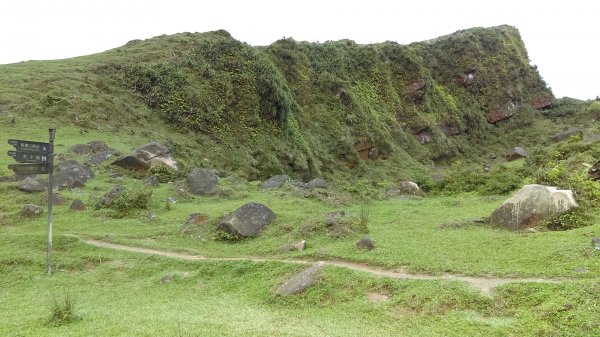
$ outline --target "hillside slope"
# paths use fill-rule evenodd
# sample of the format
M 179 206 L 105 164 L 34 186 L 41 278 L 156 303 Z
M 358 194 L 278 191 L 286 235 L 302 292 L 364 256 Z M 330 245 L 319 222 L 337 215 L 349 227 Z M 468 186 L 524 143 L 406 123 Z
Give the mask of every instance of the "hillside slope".
M 223 30 L 205 33 L 185 33 L 129 42 L 125 46 L 99 54 L 60 61 L 30 62 L 0 66 L 0 112 L 15 120 L 27 116 L 49 116 L 63 123 L 72 123 L 81 127 L 132 132 L 142 128 L 151 136 L 152 125 L 166 121 L 202 148 L 202 155 L 215 168 L 238 172 L 251 180 L 285 172 L 304 178 L 333 173 L 361 174 L 372 159 L 376 166 L 392 170 L 404 178 L 410 178 L 413 170 L 434 161 L 473 157 L 515 145 L 506 140 L 504 125 L 507 119 L 529 114 L 552 103 L 553 96 L 535 68 L 529 64 L 526 51 L 517 29 L 509 26 L 465 30 L 433 40 L 405 45 L 389 42 L 362 46 L 349 40 L 320 43 L 298 42 L 291 39 L 280 40 L 267 47 L 252 47 L 236 40 Z

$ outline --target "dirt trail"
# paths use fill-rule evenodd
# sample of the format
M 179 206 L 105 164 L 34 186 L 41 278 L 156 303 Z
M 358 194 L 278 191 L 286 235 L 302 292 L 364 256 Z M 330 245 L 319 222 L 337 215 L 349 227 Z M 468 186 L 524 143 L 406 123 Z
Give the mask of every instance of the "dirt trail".
M 364 264 L 338 260 L 319 261 L 325 265 L 340 267 L 362 272 L 366 272 L 374 275 L 399 279 L 426 280 L 449 280 L 466 282 L 478 290 L 484 295 L 491 296 L 493 288 L 504 284 L 516 282 L 560 283 L 560 280 L 533 278 L 498 278 L 472 277 L 447 274 L 437 276 L 415 273 L 410 273 L 387 270 L 377 268 Z M 278 262 L 311 265 L 316 261 L 297 260 L 273 259 L 257 257 L 209 257 L 172 252 L 146 248 L 110 243 L 91 239 L 82 241 L 88 244 L 98 247 L 130 252 L 147 254 L 187 260 L 202 261 L 243 261 L 266 262 Z

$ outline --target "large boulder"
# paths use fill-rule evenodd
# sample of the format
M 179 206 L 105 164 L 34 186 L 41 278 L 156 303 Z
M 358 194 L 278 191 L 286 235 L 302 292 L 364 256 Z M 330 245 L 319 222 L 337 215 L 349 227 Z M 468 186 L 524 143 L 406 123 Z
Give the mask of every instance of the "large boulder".
M 53 187 L 61 190 L 69 188 L 75 188 L 84 186 L 87 181 L 91 180 L 95 176 L 93 172 L 89 167 L 85 165 L 81 165 L 74 161 L 67 161 L 58 164 L 59 171 L 54 175 Z
M 140 147 L 134 150 L 130 153 L 122 156 L 115 160 L 112 164 L 121 167 L 132 170 L 142 171 L 146 171 L 151 167 L 160 165 L 164 165 L 178 171 L 178 165 L 167 147 L 157 142 L 151 142 Z
M 190 191 L 194 194 L 199 195 L 210 195 L 217 192 L 218 176 L 211 170 L 203 168 L 194 168 L 188 176 L 188 182 L 190 187 Z
M 276 290 L 276 294 L 283 296 L 288 296 L 300 293 L 318 282 L 318 273 L 324 264 L 323 262 L 318 262 L 311 266 L 312 267 L 307 268 L 296 274 L 283 284 Z
M 24 179 L 18 182 L 17 188 L 21 191 L 26 192 L 39 192 L 46 191 L 48 187 L 48 182 L 34 176 L 29 176 Z
M 533 227 L 537 225 L 545 219 L 551 216 L 562 213 L 570 209 L 578 206 L 574 198 L 571 190 L 559 190 L 555 187 L 533 184 L 524 186 L 513 196 L 504 202 L 492 213 L 490 221 L 494 224 L 513 230 L 520 230 Z
M 235 236 L 252 237 L 257 236 L 262 230 L 266 226 L 274 220 L 276 216 L 274 212 L 267 207 L 259 203 L 252 202 L 244 205 L 239 208 L 231 214 L 225 217 L 217 227 L 219 229 L 227 232 Z
M 417 184 L 411 181 L 402 181 L 399 186 L 400 191 L 404 194 L 411 195 L 419 195 L 423 194 L 423 193 Z

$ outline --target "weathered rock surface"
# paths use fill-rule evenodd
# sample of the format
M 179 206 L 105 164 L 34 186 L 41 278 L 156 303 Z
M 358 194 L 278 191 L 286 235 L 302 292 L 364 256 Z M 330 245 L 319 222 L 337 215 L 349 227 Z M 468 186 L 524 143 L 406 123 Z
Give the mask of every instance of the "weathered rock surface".
M 404 194 L 413 195 L 419 195 L 423 194 L 421 190 L 417 184 L 411 181 L 402 181 L 399 187 L 400 191 Z
M 519 111 L 520 106 L 517 102 L 509 101 L 501 107 L 496 109 L 491 110 L 486 113 L 487 122 L 493 124 L 498 122 L 509 118 Z
M 120 194 L 125 192 L 125 187 L 121 185 L 115 185 L 111 190 L 104 195 L 103 196 L 99 202 L 99 206 L 108 206 L 112 205 L 114 199 Z
M 24 179 L 18 182 L 17 187 L 20 191 L 27 192 L 39 192 L 46 191 L 48 187 L 48 182 L 39 178 L 33 176 L 29 176 Z
M 287 252 L 293 250 L 303 251 L 306 247 L 306 242 L 307 241 L 303 240 L 296 243 L 289 243 L 283 244 L 280 248 L 281 251 L 283 252 Z
M 282 187 L 282 185 L 289 181 L 290 181 L 290 177 L 287 175 L 276 175 L 261 183 L 259 187 L 261 190 L 265 190 L 276 189 Z
M 61 190 L 69 188 L 75 188 L 84 186 L 86 182 L 87 182 L 96 176 L 94 174 L 90 167 L 84 165 L 80 165 L 74 161 L 66 161 L 58 164 L 59 171 L 54 175 L 53 187 L 57 188 Z
M 97 166 L 101 164 L 111 158 L 115 153 L 111 150 L 105 150 L 91 155 L 85 163 L 85 165 L 92 166 Z
M 24 204 L 22 208 L 20 214 L 25 217 L 30 218 L 32 218 L 40 216 L 43 214 L 43 209 L 41 206 L 33 204 Z
M 193 213 L 189 215 L 185 222 L 185 224 L 189 225 L 194 224 L 198 225 L 199 224 L 203 224 L 208 219 L 208 215 L 201 213 Z
M 276 294 L 283 296 L 288 296 L 300 293 L 318 282 L 318 273 L 324 264 L 323 262 L 318 262 L 310 267 L 298 273 L 292 277 L 286 282 L 282 285 L 276 290 Z
M 515 147 L 510 150 L 509 150 L 505 156 L 506 160 L 508 161 L 512 161 L 520 159 L 528 156 L 528 152 L 522 148 L 520 147 Z
M 194 168 L 188 176 L 188 183 L 190 187 L 190 191 L 194 194 L 199 195 L 210 195 L 217 192 L 218 176 L 211 170 L 203 168 Z
M 553 136 L 553 140 L 557 142 L 564 140 L 573 136 L 582 134 L 582 131 L 584 130 L 578 129 L 567 129 L 569 130 L 562 131 L 558 133 Z
M 328 188 L 328 184 L 324 179 L 320 178 L 314 178 L 307 183 L 307 188 L 312 189 L 316 188 L 320 188 L 324 189 Z
M 62 195 L 56 193 L 52 193 L 52 201 L 53 205 L 61 205 L 65 204 L 66 200 Z M 48 204 L 48 195 L 46 194 L 45 193 L 42 199 L 43 203 Z
M 111 164 L 128 169 L 142 171 L 146 171 L 151 167 L 161 165 L 165 165 L 175 170 L 178 170 L 178 165 L 167 147 L 157 142 L 151 142 L 136 149 L 129 154 L 120 157 Z
M 491 223 L 513 230 L 519 230 L 534 227 L 549 216 L 556 215 L 578 206 L 574 198 L 571 190 L 559 190 L 555 187 L 534 184 L 524 186 L 513 196 L 500 205 L 492 214 L 490 219 Z
M 217 228 L 236 236 L 251 237 L 259 235 L 263 228 L 272 222 L 276 216 L 274 212 L 267 207 L 259 203 L 252 202 L 244 205 L 239 208 L 231 214 L 225 217 L 220 223 Z

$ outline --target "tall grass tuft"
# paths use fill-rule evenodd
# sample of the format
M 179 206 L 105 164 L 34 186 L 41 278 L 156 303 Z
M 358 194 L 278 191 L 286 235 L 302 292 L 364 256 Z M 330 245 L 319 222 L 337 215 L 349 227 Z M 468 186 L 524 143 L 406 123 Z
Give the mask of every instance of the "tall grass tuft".
M 362 232 L 368 232 L 368 225 L 370 213 L 370 206 L 365 204 L 360 205 L 359 218 L 359 231 Z
M 75 321 L 81 319 L 76 315 L 75 308 L 75 302 L 73 297 L 65 290 L 61 299 L 53 298 L 51 308 L 51 314 L 49 319 L 48 324 L 57 326 L 69 324 Z

